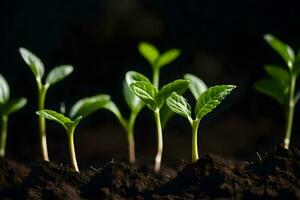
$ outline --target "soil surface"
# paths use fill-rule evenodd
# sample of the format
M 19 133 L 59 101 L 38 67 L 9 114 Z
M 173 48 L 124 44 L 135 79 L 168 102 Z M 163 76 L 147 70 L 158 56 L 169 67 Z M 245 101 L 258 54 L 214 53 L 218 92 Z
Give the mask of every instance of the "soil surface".
M 264 154 L 258 161 L 252 162 L 226 160 L 222 158 L 208 154 L 201 157 L 196 163 L 186 166 L 177 173 L 171 169 L 163 169 L 161 173 L 157 175 L 147 168 L 136 168 L 122 162 L 110 162 L 98 169 L 85 171 L 78 173 L 68 168 L 49 162 L 43 162 L 35 166 L 26 166 L 10 160 L 0 159 L 0 199 L 70 199 L 74 200 L 79 199 L 287 199 L 291 200 L 296 199 L 300 199 L 300 151 L 297 149 L 286 150 L 279 145 L 273 152 Z

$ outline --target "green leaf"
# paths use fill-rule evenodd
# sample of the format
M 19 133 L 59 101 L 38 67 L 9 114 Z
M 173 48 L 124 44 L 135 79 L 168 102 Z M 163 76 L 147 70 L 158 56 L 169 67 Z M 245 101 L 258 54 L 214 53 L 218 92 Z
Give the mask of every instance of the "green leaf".
M 289 72 L 282 67 L 281 66 L 267 65 L 265 67 L 265 71 L 275 80 L 278 82 L 282 83 L 284 86 L 288 86 L 289 78 Z
M 0 74 L 0 104 L 4 104 L 5 103 L 9 100 L 10 94 L 9 86 L 5 78 Z
M 264 37 L 265 41 L 283 58 L 287 64 L 290 69 L 292 69 L 295 57 L 293 49 L 288 45 L 284 43 L 272 35 L 270 34 L 266 34 Z
M 140 99 L 133 93 L 131 89 L 126 82 L 125 80 L 123 83 L 123 95 L 126 102 L 130 109 L 133 110 L 137 109 L 138 106 L 142 103 Z
M 189 86 L 189 88 L 191 92 L 195 98 L 197 100 L 200 95 L 205 91 L 207 90 L 207 86 L 201 79 L 196 76 L 192 74 L 186 74 L 184 75 L 184 79 L 185 79 L 190 81 Z
M 25 98 L 20 98 L 16 99 L 10 100 L 3 105 L 3 114 L 8 115 L 9 115 L 23 108 L 27 103 L 27 99 Z
M 155 101 L 158 107 L 161 108 L 161 107 L 165 102 L 168 97 L 174 92 L 181 94 L 185 92 L 188 87 L 190 81 L 182 79 L 178 79 L 166 85 L 164 85 L 158 93 L 155 99 Z
M 233 89 L 237 87 L 233 85 L 218 85 L 209 88 L 203 93 L 201 94 L 197 100 L 196 106 L 195 108 L 195 112 L 197 119 L 201 119 L 206 115 L 216 108 L 227 95 L 230 94 Z
M 25 62 L 30 68 L 34 75 L 36 79 L 41 79 L 44 75 L 44 65 L 38 57 L 28 50 L 24 48 L 20 47 L 22 48 L 19 48 L 19 53 L 20 51 L 21 56 Z
M 174 114 L 174 112 L 165 104 L 164 103 L 160 110 L 160 114 L 162 129 L 165 129 L 166 126 L 168 121 L 169 121 Z
M 112 112 L 118 119 L 122 124 L 124 121 L 123 117 L 118 107 L 117 106 L 113 101 L 110 101 L 106 103 L 104 107 L 104 109 L 106 109 Z
M 138 47 L 138 49 L 140 53 L 151 65 L 152 66 L 154 66 L 156 62 L 159 57 L 160 54 L 157 48 L 156 47 L 149 43 L 143 42 L 141 42 Z
M 70 117 L 75 118 L 81 116 L 84 118 L 98 110 L 105 107 L 104 106 L 110 101 L 110 96 L 105 94 L 100 94 L 93 96 L 84 98 L 77 101 L 72 107 L 70 111 Z
M 130 85 L 131 84 L 138 81 L 145 81 L 151 83 L 151 82 L 147 77 L 140 73 L 135 71 L 128 71 L 125 76 L 126 83 L 127 83 L 129 87 Z
M 156 65 L 157 68 L 160 68 L 170 63 L 180 56 L 181 52 L 179 49 L 171 49 L 167 51 L 162 54 L 158 59 Z
M 281 105 L 284 104 L 285 99 L 285 95 L 287 92 L 276 80 L 270 79 L 260 79 L 262 80 L 258 80 L 255 84 L 254 87 L 257 91 L 262 93 L 268 96 L 273 98 L 278 101 Z
M 169 108 L 174 112 L 185 117 L 190 121 L 192 120 L 191 113 L 191 107 L 188 103 L 186 99 L 182 96 L 177 94 L 178 93 L 173 92 L 167 99 L 166 102 Z
M 46 117 L 45 118 L 56 122 L 60 124 L 67 130 L 69 129 L 69 124 L 73 124 L 72 123 L 71 119 L 70 119 L 62 114 L 60 113 L 55 112 L 55 111 L 44 109 L 45 110 L 40 110 L 36 112 L 36 114 L 42 117 Z
M 153 110 L 155 110 L 157 107 L 155 99 L 158 92 L 156 88 L 150 83 L 145 81 L 138 81 L 136 82 L 131 84 L 130 87 L 135 95 L 140 98 L 143 102 Z
M 46 84 L 51 85 L 52 85 L 62 80 L 66 77 L 73 72 L 73 66 L 69 65 L 64 65 L 56 67 L 50 71 L 46 78 Z

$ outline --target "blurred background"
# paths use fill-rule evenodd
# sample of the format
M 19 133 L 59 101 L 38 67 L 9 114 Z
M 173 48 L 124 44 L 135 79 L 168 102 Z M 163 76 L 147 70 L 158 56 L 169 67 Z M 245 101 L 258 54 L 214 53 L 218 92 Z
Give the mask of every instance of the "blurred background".
M 263 70 L 263 64 L 284 64 L 280 57 L 263 41 L 264 33 L 271 33 L 290 45 L 296 50 L 300 47 L 299 6 L 291 2 L 277 3 L 271 0 L 219 1 L 187 0 L 183 1 L 177 0 L 55 0 L 50 1 L 28 0 L 1 0 L 0 5 L 0 73 L 6 77 L 10 85 L 12 97 L 26 96 L 29 100 L 26 108 L 10 117 L 7 151 L 8 157 L 19 161 L 31 163 L 40 159 L 36 111 L 37 93 L 34 77 L 19 55 L 18 48 L 22 46 L 30 50 L 40 57 L 44 63 L 47 71 L 60 64 L 72 64 L 75 68 L 74 73 L 66 79 L 49 89 L 46 104 L 46 108 L 58 110 L 62 101 L 68 109 L 80 98 L 101 93 L 108 93 L 126 116 L 130 113 L 122 95 L 122 83 L 125 73 L 129 70 L 136 70 L 151 77 L 151 67 L 138 53 L 137 46 L 140 41 L 152 42 L 161 52 L 174 47 L 182 49 L 182 54 L 176 61 L 161 69 L 161 85 L 181 77 L 186 73 L 192 73 L 200 77 L 210 86 L 218 84 L 235 84 L 239 87 L 212 113 L 203 120 L 199 129 L 199 143 L 200 153 L 215 153 L 226 157 L 251 160 L 257 159 L 255 151 L 261 153 L 272 150 L 274 146 L 281 143 L 284 130 L 284 117 L 280 106 L 272 99 L 253 91 L 253 83 L 260 78 L 267 76 Z M 75 142 L 80 166 L 85 168 L 91 165 L 97 167 L 100 163 L 114 159 L 127 160 L 127 147 L 125 133 L 113 114 L 103 109 L 81 122 L 75 136 Z M 176 115 L 169 122 L 164 132 L 165 148 L 162 161 L 169 166 L 191 161 L 191 130 L 186 120 Z M 137 120 L 135 132 L 137 161 L 141 164 L 153 163 L 156 147 L 156 139 L 155 126 L 150 109 L 144 109 Z M 47 122 L 49 158 L 57 162 L 68 163 L 68 147 L 64 129 L 52 122 Z M 292 147 L 300 140 L 299 129 L 300 109 L 296 109 L 292 141 Z M 192 97 L 188 92 L 185 96 L 195 105 Z

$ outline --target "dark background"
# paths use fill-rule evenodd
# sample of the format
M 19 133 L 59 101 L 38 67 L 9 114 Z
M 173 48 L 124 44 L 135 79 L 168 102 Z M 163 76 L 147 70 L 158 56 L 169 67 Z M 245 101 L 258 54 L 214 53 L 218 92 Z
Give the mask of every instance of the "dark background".
M 250 0 L 246 1 L 158 0 L 54 0 L 50 1 L 30 0 L 1 0 L 0 5 L 0 71 L 7 79 L 10 85 L 12 97 L 26 96 L 29 100 L 25 109 L 10 118 L 7 152 L 8 156 L 19 161 L 33 162 L 39 159 L 39 149 L 37 123 L 35 114 L 37 101 L 35 81 L 31 72 L 21 59 L 17 49 L 22 46 L 32 51 L 43 60 L 47 72 L 55 66 L 62 64 L 72 64 L 76 69 L 71 76 L 49 89 L 45 107 L 58 110 L 62 101 L 70 108 L 73 103 L 80 98 L 100 93 L 110 94 L 112 98 L 124 113 L 128 115 L 128 110 L 122 96 L 122 81 L 127 70 L 137 70 L 151 77 L 151 67 L 138 53 L 137 46 L 140 41 L 147 41 L 153 43 L 162 51 L 175 47 L 182 49 L 182 55 L 172 64 L 163 68 L 161 72 L 161 84 L 166 83 L 180 77 L 185 73 L 192 73 L 200 77 L 210 86 L 217 84 L 236 84 L 238 87 L 228 99 L 217 109 L 203 120 L 199 130 L 199 145 L 201 154 L 208 152 L 241 159 L 256 159 L 256 152 L 270 151 L 283 140 L 284 120 L 281 108 L 275 101 L 254 91 L 253 84 L 257 79 L 266 76 L 262 68 L 264 64 L 284 64 L 278 55 L 263 41 L 264 33 L 271 33 L 292 46 L 296 51 L 300 44 L 300 28 L 299 5 L 292 2 L 277 3 L 273 1 Z M 80 166 L 85 167 L 92 165 L 96 166 L 100 163 L 112 159 L 126 159 L 127 151 L 125 134 L 115 117 L 109 112 L 102 110 L 83 121 L 75 134 L 75 140 Z M 163 162 L 176 165 L 184 160 L 189 162 L 191 151 L 191 132 L 188 122 L 176 115 L 169 123 L 164 133 L 165 147 Z M 156 136 L 151 113 L 148 109 L 144 109 L 138 119 L 136 127 L 136 148 L 137 158 L 142 164 L 149 163 L 154 159 L 156 144 Z M 47 127 L 50 158 L 57 162 L 68 163 L 68 153 L 66 137 L 63 129 L 54 123 L 48 122 Z M 298 108 L 295 114 L 292 146 L 299 141 Z

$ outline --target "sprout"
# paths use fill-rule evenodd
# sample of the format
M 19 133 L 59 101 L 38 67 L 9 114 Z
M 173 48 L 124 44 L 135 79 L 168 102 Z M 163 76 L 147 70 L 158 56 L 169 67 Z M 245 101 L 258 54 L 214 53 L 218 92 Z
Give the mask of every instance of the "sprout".
M 62 80 L 70 74 L 72 73 L 73 69 L 73 67 L 69 65 L 64 65 L 56 67 L 51 70 L 46 77 L 45 82 L 44 84 L 42 81 L 43 76 L 44 78 L 45 72 L 44 65 L 40 59 L 38 57 L 28 50 L 24 48 L 20 48 L 19 51 L 23 59 L 27 65 L 28 65 L 35 77 L 38 89 L 38 109 L 40 110 L 44 109 L 45 105 L 45 100 L 47 92 L 49 88 L 49 87 Z M 43 117 L 39 117 L 39 122 L 40 140 L 43 160 L 44 160 L 48 161 L 49 159 L 47 147 L 46 130 L 46 123 L 44 118 Z
M 254 86 L 256 90 L 262 93 L 275 99 L 283 108 L 285 115 L 286 120 L 286 124 L 284 142 L 284 146 L 287 150 L 289 147 L 293 124 L 294 113 L 294 109 L 297 103 L 300 98 L 300 90 L 295 95 L 295 87 L 296 83 L 300 70 L 300 49 L 295 57 L 293 49 L 289 46 L 270 34 L 266 34 L 264 37 L 265 41 L 279 54 L 286 63 L 287 69 L 283 66 L 279 66 L 269 65 L 265 66 L 265 70 L 271 78 L 262 79 L 257 81 Z
M 219 85 L 211 87 L 207 89 L 203 81 L 194 76 L 190 74 L 186 74 L 185 78 L 191 81 L 189 87 L 192 93 L 197 100 L 196 105 L 194 112 L 196 117 L 193 120 L 192 115 L 192 111 L 191 107 L 187 101 L 183 96 L 179 95 L 175 92 L 174 92 L 168 97 L 166 102 L 170 109 L 174 112 L 187 118 L 192 128 L 192 162 L 196 162 L 199 158 L 198 151 L 198 144 L 197 135 L 199 124 L 203 117 L 209 113 L 218 106 L 221 102 L 236 86 L 232 85 Z
M 19 110 L 25 106 L 27 102 L 27 98 L 22 98 L 14 99 L 10 100 L 10 91 L 9 86 L 4 77 L 0 74 L 0 106 L 1 124 L 0 147 L 0 157 L 4 157 L 5 155 L 6 144 L 7 132 L 8 119 L 9 115 Z
M 88 97 L 86 97 L 77 101 L 71 108 L 70 113 L 70 118 L 67 117 L 61 113 L 58 113 L 54 111 L 50 110 L 40 110 L 35 113 L 40 116 L 57 122 L 63 126 L 66 129 L 68 137 L 70 155 L 73 168 L 77 171 L 79 171 L 78 167 L 77 162 L 74 144 L 74 133 L 75 129 L 82 118 L 85 118 L 93 113 L 99 109 L 103 108 L 110 100 L 110 96 L 105 94 L 99 94 L 94 96 Z M 70 119 L 74 119 L 73 121 Z
M 155 159 L 155 163 L 154 170 L 155 172 L 159 172 L 161 164 L 161 161 L 163 149 L 163 139 L 161 123 L 160 115 L 160 111 L 166 100 L 170 95 L 174 92 L 182 93 L 187 89 L 189 82 L 188 80 L 176 80 L 164 86 L 159 90 L 149 81 L 137 81 L 130 84 L 130 87 L 135 95 L 138 97 L 153 111 L 155 119 L 157 131 L 157 141 L 158 139 L 157 154 Z
M 82 118 L 82 116 L 80 116 L 73 121 L 69 118 L 64 116 L 63 114 L 55 112 L 56 111 L 48 110 L 45 109 L 43 110 L 38 111 L 35 113 L 41 117 L 42 117 L 46 118 L 50 120 L 55 121 L 60 124 L 64 127 L 66 131 L 68 136 L 69 148 L 70 155 L 72 167 L 77 171 L 79 172 L 79 168 L 78 168 L 75 150 L 74 143 L 74 133 L 75 129 Z

